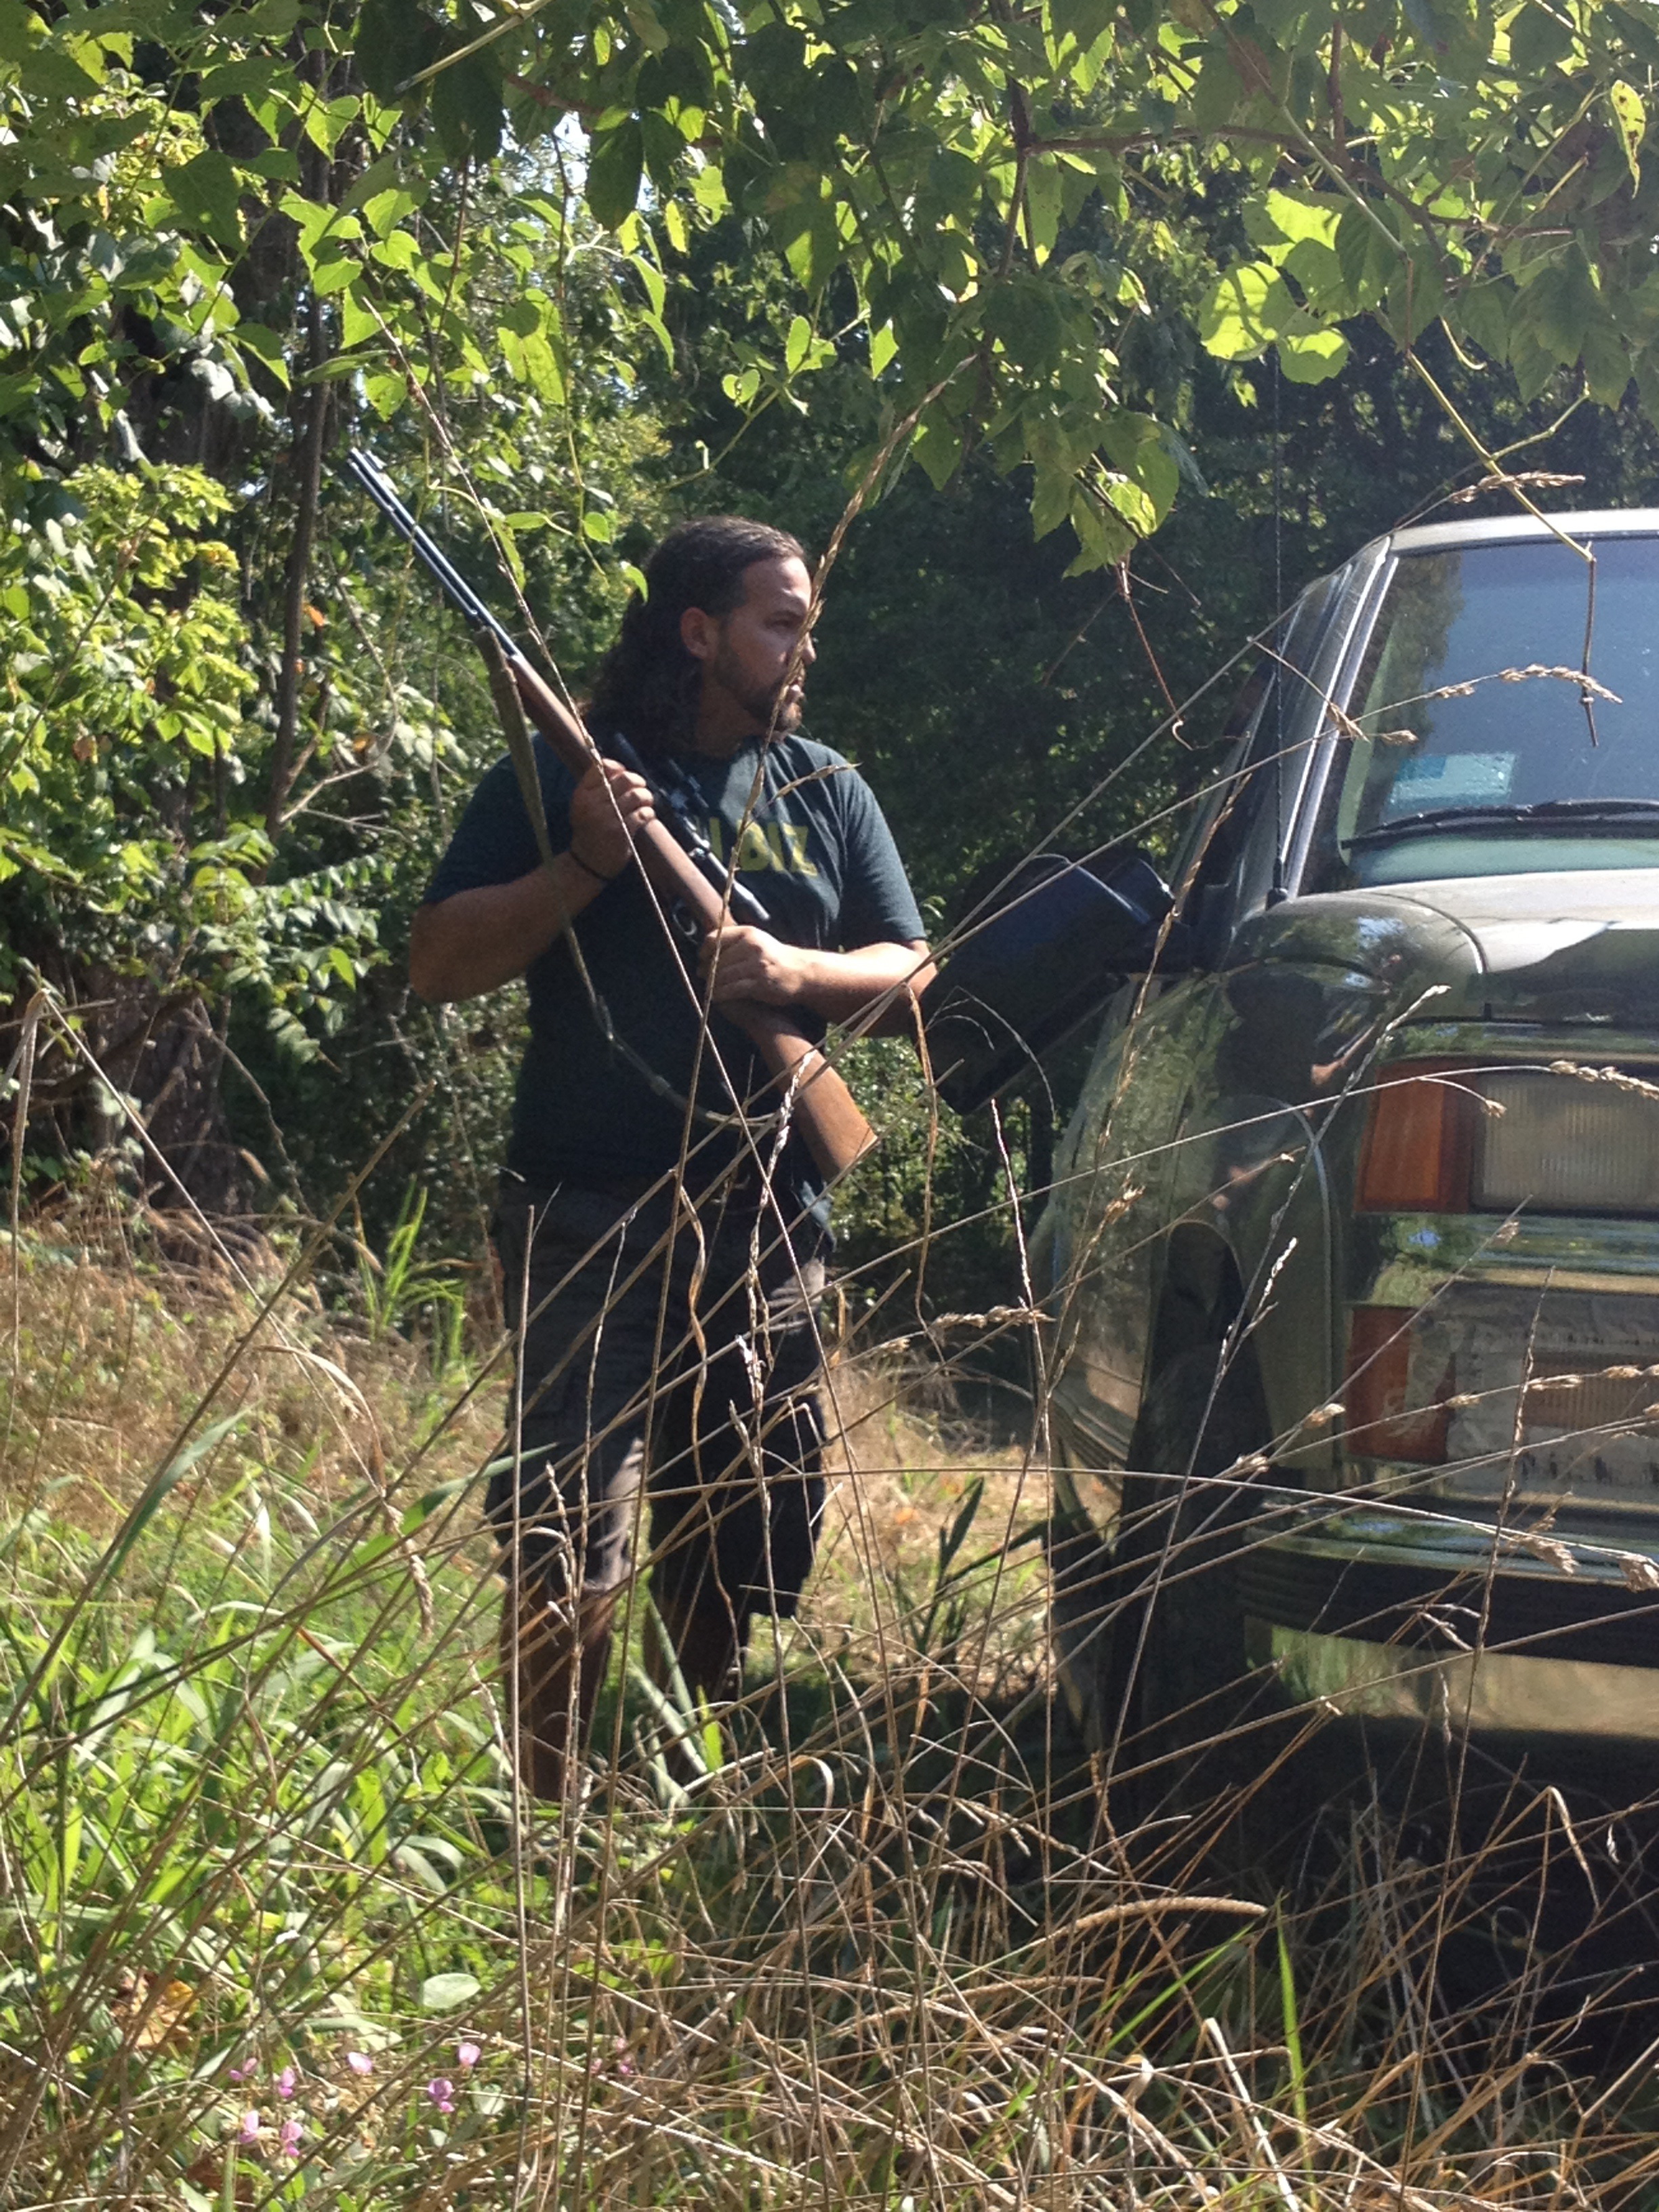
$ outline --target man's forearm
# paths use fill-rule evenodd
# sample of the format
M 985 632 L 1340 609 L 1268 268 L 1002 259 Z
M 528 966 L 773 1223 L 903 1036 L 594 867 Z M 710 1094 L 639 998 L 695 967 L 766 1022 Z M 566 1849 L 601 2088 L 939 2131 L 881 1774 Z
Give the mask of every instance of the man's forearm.
M 433 1004 L 462 1000 L 494 990 L 523 972 L 599 893 L 602 884 L 567 852 L 556 854 L 551 870 L 540 866 L 516 881 L 459 892 L 439 903 L 418 908 L 410 927 L 410 982 L 419 996 Z
M 910 994 L 920 995 L 934 972 L 924 941 L 913 943 L 880 943 L 847 952 L 803 951 L 799 1001 L 828 1020 L 840 1024 L 856 1020 L 890 993 L 892 1002 L 872 1025 L 878 1033 L 911 1030 Z

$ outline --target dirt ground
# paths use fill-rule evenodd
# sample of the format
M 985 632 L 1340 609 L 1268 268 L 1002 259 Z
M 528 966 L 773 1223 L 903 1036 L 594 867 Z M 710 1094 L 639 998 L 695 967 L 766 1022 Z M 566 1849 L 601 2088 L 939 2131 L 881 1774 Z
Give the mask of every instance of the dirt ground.
M 1017 1451 L 993 1442 L 957 1413 L 947 1387 L 890 1364 L 851 1361 L 831 1366 L 824 1401 L 834 1436 L 830 1452 L 830 1487 L 817 1569 L 805 1604 L 803 1625 L 823 1646 L 846 1650 L 874 1638 L 911 1653 L 948 1654 L 983 1692 L 1014 1676 L 1029 1679 L 1043 1669 L 1046 1583 L 1040 1531 L 1049 1510 L 1046 1473 Z
M 46 1498 L 89 1531 L 112 1530 L 149 1479 L 169 1460 L 192 1408 L 207 1401 L 201 1424 L 234 1419 L 225 1450 L 318 1499 L 343 1497 L 364 1480 L 398 1497 L 465 1475 L 490 1456 L 498 1433 L 502 1370 L 471 1383 L 471 1365 L 438 1376 L 419 1345 L 325 1310 L 313 1292 L 302 1291 L 246 1340 L 259 1295 L 274 1289 L 283 1270 L 271 1256 L 254 1285 L 238 1285 L 225 1273 L 147 1266 L 83 1218 L 26 1237 L 16 1256 L 6 1238 L 0 1275 L 10 1356 L 0 1383 L 0 1487 L 12 1512 Z M 1048 1510 L 1046 1475 L 961 1416 L 947 1382 L 910 1362 L 868 1357 L 832 1361 L 824 1391 L 830 1494 L 819 1558 L 799 1624 L 786 1638 L 786 1664 L 842 1661 L 860 1672 L 903 1658 L 942 1657 L 977 1691 L 1030 1680 L 1043 1669 L 1045 1576 L 1038 1532 Z M 470 1533 L 470 1510 L 443 1546 L 453 1571 L 489 1577 L 489 1547 Z M 232 1477 L 216 1453 L 199 1470 L 209 1486 Z M 187 1506 L 198 1481 L 195 1470 L 174 1502 Z

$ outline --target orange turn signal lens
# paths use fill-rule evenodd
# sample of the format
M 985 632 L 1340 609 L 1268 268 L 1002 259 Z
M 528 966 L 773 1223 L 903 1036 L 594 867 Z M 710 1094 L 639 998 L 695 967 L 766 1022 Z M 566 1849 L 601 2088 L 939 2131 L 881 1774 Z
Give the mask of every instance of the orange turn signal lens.
M 1421 1375 L 1413 1404 L 1413 1315 L 1410 1309 L 1360 1306 L 1352 1311 L 1347 1376 L 1342 1395 L 1346 1415 L 1345 1431 L 1348 1449 L 1362 1455 L 1431 1464 L 1445 1461 L 1451 1411 L 1443 1400 L 1455 1386 L 1450 1375 L 1435 1377 L 1430 1392 L 1425 1391 Z
M 1455 1062 L 1406 1061 L 1383 1071 L 1372 1101 L 1361 1158 L 1356 1203 L 1360 1211 L 1462 1212 L 1468 1208 L 1473 1125 L 1478 1102 Z

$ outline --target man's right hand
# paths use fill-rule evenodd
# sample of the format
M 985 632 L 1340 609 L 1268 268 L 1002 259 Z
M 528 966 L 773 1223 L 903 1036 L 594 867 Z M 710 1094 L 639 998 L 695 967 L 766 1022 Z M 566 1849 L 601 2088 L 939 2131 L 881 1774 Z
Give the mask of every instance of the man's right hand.
M 622 874 L 633 858 L 633 837 L 654 817 L 648 787 L 643 779 L 613 762 L 594 763 L 580 780 L 570 802 L 571 855 L 594 876 L 607 878 Z
M 605 884 L 626 871 L 634 857 L 632 837 L 654 817 L 647 787 L 642 779 L 613 763 L 592 765 L 582 777 L 570 801 L 571 841 L 567 848 L 555 854 L 551 869 L 538 866 L 515 881 L 465 890 L 417 909 L 411 924 L 410 970 L 411 985 L 420 996 L 434 1003 L 461 1000 L 493 989 L 522 971 L 547 948 L 563 928 L 603 893 Z

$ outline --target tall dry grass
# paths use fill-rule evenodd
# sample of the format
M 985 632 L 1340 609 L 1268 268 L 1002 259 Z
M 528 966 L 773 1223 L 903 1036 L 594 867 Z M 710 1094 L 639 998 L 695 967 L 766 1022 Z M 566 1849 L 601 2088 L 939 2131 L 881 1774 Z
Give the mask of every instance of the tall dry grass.
M 745 1697 L 724 1721 L 667 1711 L 626 1655 L 577 1800 L 538 1812 L 515 1793 L 492 1669 L 495 1583 L 474 1509 L 500 1397 L 476 1343 L 465 1376 L 377 1314 L 330 1313 L 275 1250 L 185 1270 L 133 1248 L 131 1222 L 82 1210 L 31 1225 L 8 1248 L 0 1507 L 0 2196 L 7 2204 L 434 2206 L 1357 2207 L 1638 2203 L 1652 2188 L 1651 2065 L 1638 2014 L 1621 2044 L 1611 2025 L 1639 1967 L 1640 1873 L 1614 1872 L 1559 1952 L 1550 1916 L 1582 1844 L 1518 1797 L 1467 1857 L 1422 1842 L 1362 1771 L 1337 1793 L 1324 1751 L 1263 1735 L 1255 1781 L 1220 1808 L 1157 1811 L 1129 1832 L 1055 1698 L 1046 1658 L 1043 1469 L 975 1436 L 933 1376 L 848 1354 L 831 1371 L 842 1435 L 821 1565 L 805 1616 L 752 1653 Z M 1279 1831 L 1260 1868 L 1239 1851 L 1249 1800 Z

